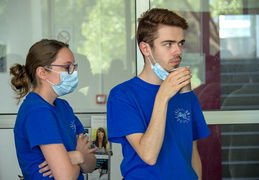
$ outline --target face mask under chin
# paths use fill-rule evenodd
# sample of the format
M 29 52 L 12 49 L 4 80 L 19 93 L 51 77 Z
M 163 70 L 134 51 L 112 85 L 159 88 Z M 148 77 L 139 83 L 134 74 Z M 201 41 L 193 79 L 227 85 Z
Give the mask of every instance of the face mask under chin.
M 152 53 L 150 49 L 150 53 L 152 58 L 155 63 L 154 66 L 152 63 L 149 57 L 147 55 L 147 59 L 149 60 L 151 68 L 158 78 L 162 80 L 163 80 L 167 79 L 165 78 L 170 74 L 165 70 L 156 62 Z

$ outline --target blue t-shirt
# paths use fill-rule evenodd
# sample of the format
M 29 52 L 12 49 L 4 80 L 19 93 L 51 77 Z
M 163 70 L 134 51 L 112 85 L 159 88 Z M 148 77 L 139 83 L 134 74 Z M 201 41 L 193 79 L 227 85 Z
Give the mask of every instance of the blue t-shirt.
M 175 179 L 180 180 L 197 180 L 198 178 L 191 165 L 193 140 L 197 140 L 208 136 L 210 132 L 204 118 L 200 105 L 196 96 L 193 91 L 182 94 L 178 93 L 170 99 L 168 105 L 166 126 L 163 144 L 156 163 L 155 165 L 147 165 L 138 155 L 127 140 L 125 136 L 136 133 L 144 133 L 149 125 L 154 103 L 155 97 L 159 89 L 160 85 L 153 85 L 143 81 L 139 77 L 135 77 L 130 80 L 118 85 L 111 90 L 108 100 L 107 107 L 107 117 L 108 135 L 109 141 L 122 144 L 122 148 L 123 160 L 121 164 L 121 171 L 125 180 L 156 180 L 160 179 L 169 180 Z
M 76 148 L 76 135 L 84 132 L 84 128 L 79 120 L 74 114 L 72 109 L 68 103 L 64 100 L 57 98 L 54 102 L 55 106 L 50 105 L 49 103 L 45 101 L 42 97 L 35 93 L 31 91 L 27 96 L 20 108 L 17 117 L 14 129 L 14 133 L 16 150 L 17 155 L 19 164 L 23 174 L 25 180 L 29 180 L 54 179 L 54 178 L 45 177 L 40 173 L 38 167 L 45 159 L 39 145 L 50 144 L 64 144 L 67 151 L 74 151 Z M 81 172 L 77 180 L 83 180 L 84 178 Z

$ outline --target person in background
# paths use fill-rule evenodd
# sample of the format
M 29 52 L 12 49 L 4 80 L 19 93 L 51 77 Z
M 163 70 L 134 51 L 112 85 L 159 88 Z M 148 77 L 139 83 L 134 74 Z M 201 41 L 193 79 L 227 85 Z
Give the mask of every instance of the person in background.
M 99 127 L 96 132 L 96 139 L 97 140 L 93 141 L 93 145 L 94 144 L 97 146 L 98 150 L 97 152 L 106 152 L 107 148 L 106 150 L 107 140 L 104 128 L 100 127 Z
M 28 52 L 25 65 L 15 64 L 10 68 L 10 73 L 12 77 L 11 82 L 12 89 L 17 93 L 18 100 L 26 96 L 19 109 L 14 128 L 14 132 L 16 151 L 18 160 L 24 179 L 29 180 L 53 179 L 58 180 L 84 180 L 83 173 L 92 172 L 96 165 L 96 159 L 94 153 L 98 148 L 89 149 L 93 142 L 88 141 L 88 137 L 84 136 L 84 128 L 79 119 L 74 115 L 73 111 L 68 102 L 58 97 L 72 92 L 76 87 L 78 82 L 78 78 L 74 56 L 67 44 L 55 40 L 47 39 L 43 39 L 35 43 Z
M 110 92 L 107 104 L 107 117 L 108 141 L 122 144 L 123 158 L 121 165 L 121 171 L 122 175 L 125 180 L 156 180 L 161 179 L 170 180 L 174 179 L 181 180 L 193 180 L 202 179 L 202 167 L 197 145 L 197 140 L 208 136 L 210 132 L 203 115 L 198 99 L 194 93 L 190 88 L 191 72 L 188 66 L 179 68 L 182 58 L 183 45 L 185 44 L 184 32 L 188 27 L 186 20 L 172 11 L 165 9 L 154 8 L 147 11 L 138 19 L 137 39 L 139 48 L 144 58 L 144 66 L 142 72 L 137 76 L 129 80 L 114 87 Z

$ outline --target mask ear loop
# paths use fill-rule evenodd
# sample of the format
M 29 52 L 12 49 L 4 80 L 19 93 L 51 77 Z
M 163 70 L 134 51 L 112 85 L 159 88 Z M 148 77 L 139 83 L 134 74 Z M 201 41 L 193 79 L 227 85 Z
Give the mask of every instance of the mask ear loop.
M 45 80 L 52 85 L 54 85 L 54 83 L 53 83 L 47 79 Z
M 148 49 L 154 62 L 155 62 L 155 65 L 157 63 L 154 58 L 150 47 L 148 44 Z M 151 67 L 154 65 L 152 64 L 150 59 L 148 55 L 147 57 L 150 63 Z
M 153 64 L 151 62 L 149 57 L 147 56 L 148 61 L 149 60 L 151 68 L 153 67 Z
M 155 60 L 151 50 L 150 48 L 150 53 L 152 58 L 155 63 L 157 63 Z
M 47 67 L 44 67 L 44 68 L 53 72 L 61 74 L 60 73 L 60 72 L 53 70 Z M 54 83 L 53 83 L 47 79 L 45 80 L 52 85 L 54 85 Z
M 53 70 L 47 67 L 44 67 L 44 68 L 53 72 L 59 73 L 60 75 L 60 72 L 58 71 Z

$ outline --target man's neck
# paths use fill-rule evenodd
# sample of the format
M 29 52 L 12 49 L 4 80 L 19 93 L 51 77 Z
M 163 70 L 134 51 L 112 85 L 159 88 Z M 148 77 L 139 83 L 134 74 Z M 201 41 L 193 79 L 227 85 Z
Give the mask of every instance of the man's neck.
M 148 83 L 156 85 L 160 85 L 164 82 L 162 80 L 157 77 L 155 73 L 154 73 L 150 67 L 150 65 L 145 64 L 145 65 L 142 71 L 138 76 L 139 78 Z

